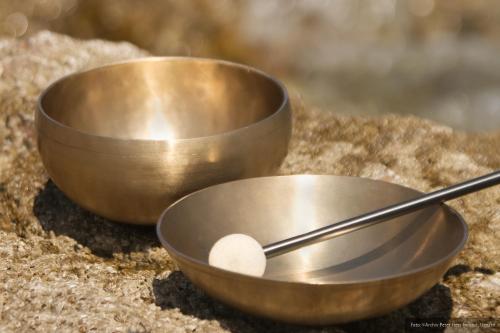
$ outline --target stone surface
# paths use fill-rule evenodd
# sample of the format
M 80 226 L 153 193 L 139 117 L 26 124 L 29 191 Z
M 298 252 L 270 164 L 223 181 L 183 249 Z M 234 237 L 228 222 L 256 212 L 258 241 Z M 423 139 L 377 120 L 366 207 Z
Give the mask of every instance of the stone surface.
M 169 332 L 399 332 L 403 330 L 405 319 L 419 317 L 500 317 L 500 241 L 500 187 L 494 188 L 449 202 L 464 216 L 470 227 L 470 238 L 465 248 L 441 282 L 414 303 L 385 316 L 334 327 L 312 328 L 285 325 L 248 316 L 214 301 L 188 282 L 158 243 L 153 229 L 115 224 L 81 209 L 62 194 L 48 179 L 36 150 L 33 123 L 33 115 L 37 96 L 50 82 L 67 73 L 108 62 L 146 54 L 130 44 L 98 41 L 80 41 L 43 31 L 26 40 L 2 39 L 0 45 L 0 332 L 40 331 Z M 378 118 L 349 117 L 307 109 L 296 98 L 294 114 L 294 132 L 289 154 L 280 173 L 319 173 L 353 175 L 382 179 L 428 191 L 500 168 L 500 133 L 467 134 L 418 118 L 390 116 Z

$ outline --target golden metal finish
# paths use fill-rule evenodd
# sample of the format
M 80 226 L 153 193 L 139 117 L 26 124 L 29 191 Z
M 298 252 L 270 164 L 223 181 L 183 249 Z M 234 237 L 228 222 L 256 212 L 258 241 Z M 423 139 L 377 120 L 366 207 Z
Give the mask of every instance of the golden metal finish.
M 287 322 L 314 325 L 346 322 L 384 314 L 407 304 L 421 295 L 439 281 L 452 260 L 464 246 L 467 238 L 467 228 L 460 216 L 446 205 L 437 205 L 288 253 L 268 260 L 266 272 L 263 278 L 247 276 L 209 266 L 207 260 L 210 249 L 216 241 L 227 234 L 242 233 L 250 235 L 262 244 L 268 244 L 391 204 L 415 197 L 421 193 L 414 190 L 385 182 L 353 177 L 298 175 L 248 179 L 213 186 L 188 195 L 168 208 L 160 218 L 157 229 L 160 240 L 188 278 L 215 298 L 249 313 Z
M 291 117 L 288 95 L 283 85 L 267 75 L 249 67 L 224 61 L 196 58 L 170 57 L 141 59 L 114 64 L 67 76 L 48 87 L 40 97 L 36 114 L 36 124 L 39 150 L 44 164 L 54 183 L 73 200 L 85 208 L 113 220 L 141 224 L 154 224 L 164 208 L 183 195 L 207 186 L 231 180 L 272 174 L 279 166 L 286 154 L 291 131 Z

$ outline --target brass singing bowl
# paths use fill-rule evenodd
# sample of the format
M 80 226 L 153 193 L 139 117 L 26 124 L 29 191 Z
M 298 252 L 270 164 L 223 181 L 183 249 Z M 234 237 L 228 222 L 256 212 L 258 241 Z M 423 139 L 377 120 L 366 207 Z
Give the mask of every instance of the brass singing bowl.
M 439 282 L 450 263 L 466 243 L 468 227 L 457 213 L 444 204 L 435 206 L 276 257 L 268 259 L 265 275 L 261 278 L 244 275 L 209 266 L 207 261 L 210 249 L 216 241 L 227 234 L 242 233 L 253 236 L 262 246 L 391 204 L 418 196 L 419 192 L 405 187 L 385 182 L 353 177 L 304 175 L 255 178 L 231 182 L 210 187 L 186 196 L 169 207 L 162 215 L 157 226 L 157 233 L 162 243 L 187 277 L 214 298 L 249 313 L 285 322 L 314 325 L 341 323 L 384 314 L 410 303 Z
M 53 182 L 71 199 L 88 210 L 113 220 L 138 224 L 154 224 L 165 207 L 184 195 L 207 186 L 236 179 L 274 174 L 286 154 L 291 131 L 291 116 L 288 96 L 285 87 L 275 79 L 253 68 L 225 61 L 195 58 L 164 57 L 141 59 L 114 64 L 67 76 L 48 87 L 40 97 L 36 114 L 36 123 L 39 151 L 44 165 Z

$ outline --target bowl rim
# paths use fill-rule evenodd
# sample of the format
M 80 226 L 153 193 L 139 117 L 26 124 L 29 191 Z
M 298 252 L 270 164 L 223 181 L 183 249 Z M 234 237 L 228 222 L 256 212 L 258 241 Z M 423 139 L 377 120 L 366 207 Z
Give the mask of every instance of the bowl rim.
M 166 248 L 167 252 L 172 252 L 175 257 L 179 257 L 192 265 L 196 265 L 196 270 L 200 269 L 208 273 L 234 279 L 245 279 L 256 282 L 257 281 L 271 283 L 287 284 L 299 286 L 330 286 L 357 287 L 361 284 L 375 284 L 403 278 L 435 269 L 439 267 L 455 257 L 464 247 L 468 239 L 469 231 L 468 226 L 463 217 L 454 209 L 447 205 L 443 202 L 438 205 L 443 209 L 457 219 L 463 230 L 462 238 L 457 246 L 445 256 L 436 261 L 426 265 L 403 272 L 389 275 L 384 277 L 349 280 L 338 280 L 326 282 L 314 282 L 290 281 L 266 277 L 257 277 L 243 274 L 211 266 L 207 263 L 189 256 L 179 251 L 169 244 L 163 236 L 161 232 L 161 225 L 164 223 L 166 214 L 177 205 L 189 197 L 193 196 L 200 192 L 219 186 L 230 183 L 250 181 L 254 179 L 300 177 L 332 177 L 354 179 L 361 179 L 367 181 L 378 182 L 400 187 L 412 191 L 417 194 L 423 194 L 425 193 L 410 187 L 387 181 L 363 177 L 326 174 L 292 174 L 290 175 L 281 175 L 240 179 L 214 185 L 195 191 L 179 199 L 166 208 L 160 216 L 156 225 L 156 232 L 161 244 Z
M 76 135 L 89 140 L 100 140 L 112 143 L 122 143 L 127 144 L 134 143 L 144 145 L 158 145 L 174 143 L 184 143 L 193 142 L 201 140 L 209 140 L 234 135 L 269 122 L 288 109 L 289 103 L 289 94 L 284 84 L 279 80 L 273 76 L 259 69 L 248 65 L 222 59 L 203 57 L 181 56 L 146 56 L 108 63 L 87 69 L 77 71 L 63 76 L 50 83 L 40 94 L 37 99 L 36 106 L 36 113 L 41 115 L 48 123 L 52 127 L 72 135 Z M 202 136 L 198 136 L 183 138 L 149 139 L 139 138 L 123 138 L 106 135 L 98 135 L 83 131 L 67 125 L 48 115 L 43 106 L 43 102 L 47 94 L 56 86 L 62 82 L 75 77 L 92 72 L 97 72 L 104 69 L 144 62 L 164 62 L 162 61 L 207 62 L 216 63 L 250 72 L 257 74 L 266 79 L 278 88 L 282 95 L 280 104 L 273 112 L 263 118 L 244 126 L 218 133 Z M 36 124 L 37 132 L 61 144 L 68 146 L 74 146 L 58 139 L 41 129 L 42 125 Z

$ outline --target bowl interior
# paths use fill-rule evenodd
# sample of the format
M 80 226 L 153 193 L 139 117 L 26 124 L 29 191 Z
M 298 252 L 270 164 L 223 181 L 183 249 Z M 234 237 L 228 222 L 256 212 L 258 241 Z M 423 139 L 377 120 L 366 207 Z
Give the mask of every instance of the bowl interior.
M 404 187 L 384 182 L 352 177 L 322 176 L 302 176 L 271 177 L 248 179 L 215 186 L 196 192 L 173 205 L 164 214 L 159 226 L 159 237 L 173 250 L 207 267 L 208 254 L 213 243 L 222 236 L 232 233 L 244 233 L 252 236 L 263 245 L 315 229 L 346 218 L 417 196 L 418 192 Z M 264 277 L 270 279 L 315 283 L 366 281 L 388 278 L 407 272 L 423 269 L 457 253 L 466 239 L 466 227 L 462 220 L 444 205 L 438 205 L 423 210 L 270 259 Z
M 56 83 L 42 99 L 42 106 L 45 113 L 55 121 L 89 134 L 101 136 L 128 139 L 161 139 L 203 137 L 229 131 L 252 124 L 276 112 L 285 98 L 283 90 L 279 84 L 269 77 L 248 67 L 214 60 L 182 58 L 149 59 L 106 66 L 70 76 Z

